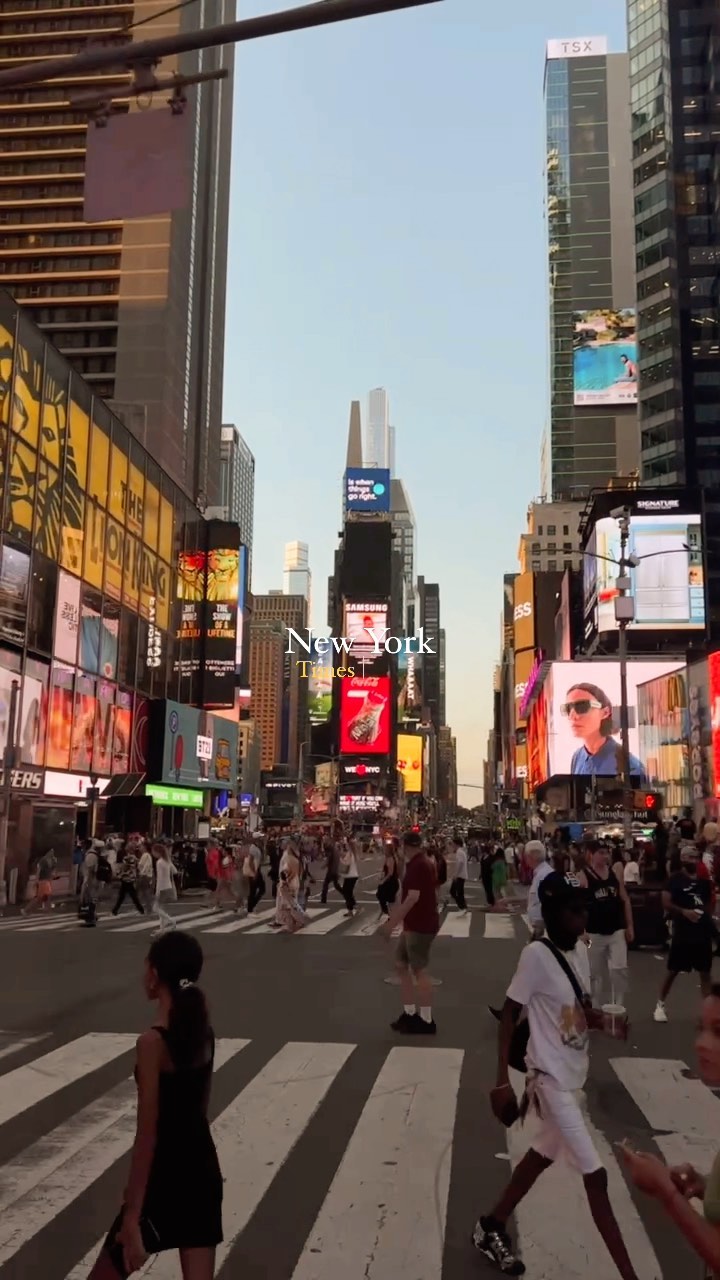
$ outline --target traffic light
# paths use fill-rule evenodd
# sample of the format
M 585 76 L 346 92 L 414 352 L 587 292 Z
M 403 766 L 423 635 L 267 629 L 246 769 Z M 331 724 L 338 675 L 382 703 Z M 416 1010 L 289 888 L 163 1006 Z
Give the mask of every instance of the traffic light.
M 636 791 L 634 795 L 634 807 L 636 811 L 644 811 L 649 815 L 654 815 L 658 813 L 662 806 L 662 797 L 658 793 L 654 793 L 642 791 Z

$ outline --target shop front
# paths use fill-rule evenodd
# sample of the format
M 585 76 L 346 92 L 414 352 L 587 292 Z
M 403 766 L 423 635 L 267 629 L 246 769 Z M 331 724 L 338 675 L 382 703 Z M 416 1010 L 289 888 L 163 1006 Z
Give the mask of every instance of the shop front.
M 237 787 L 238 728 L 232 721 L 200 709 L 167 700 L 151 704 L 147 776 L 144 791 L 145 799 L 152 804 L 151 829 L 157 833 L 190 838 L 197 836 L 199 819 L 211 819 L 214 804 L 219 796 L 224 794 L 226 804 L 235 799 Z

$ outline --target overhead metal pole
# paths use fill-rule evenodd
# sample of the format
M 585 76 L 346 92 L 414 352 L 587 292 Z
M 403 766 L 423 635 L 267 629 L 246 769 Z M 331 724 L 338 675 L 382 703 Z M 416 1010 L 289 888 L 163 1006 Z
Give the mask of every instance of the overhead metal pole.
M 130 41 L 125 46 L 99 47 L 94 45 L 71 56 L 23 64 L 0 72 L 0 91 L 50 80 L 66 79 L 89 72 L 120 66 L 130 67 L 138 63 L 154 63 L 169 55 L 253 40 L 328 25 L 334 23 L 419 7 L 443 0 L 321 0 L 315 3 L 222 25 L 214 28 L 182 33 L 141 42 Z

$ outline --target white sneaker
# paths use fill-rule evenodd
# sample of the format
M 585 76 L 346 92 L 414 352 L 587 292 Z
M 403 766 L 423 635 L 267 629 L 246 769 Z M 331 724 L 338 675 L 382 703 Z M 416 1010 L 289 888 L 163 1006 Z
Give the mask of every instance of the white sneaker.
M 653 1016 L 653 1020 L 657 1023 L 668 1023 L 668 1018 L 664 1002 L 658 1000 Z

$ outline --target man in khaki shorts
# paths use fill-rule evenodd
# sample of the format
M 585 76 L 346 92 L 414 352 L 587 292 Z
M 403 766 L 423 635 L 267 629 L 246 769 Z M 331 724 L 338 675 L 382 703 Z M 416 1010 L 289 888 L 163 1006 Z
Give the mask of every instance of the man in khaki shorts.
M 383 930 L 388 939 L 398 924 L 402 922 L 403 932 L 398 943 L 396 963 L 400 978 L 404 1007 L 402 1014 L 391 1024 L 393 1030 L 406 1034 L 435 1035 L 437 1029 L 432 1014 L 432 987 L 428 971 L 430 951 L 439 927 L 436 895 L 437 879 L 434 863 L 425 853 L 420 832 L 410 831 L 403 836 L 403 852 L 406 863 L 402 886 L 401 902 L 392 909 Z

